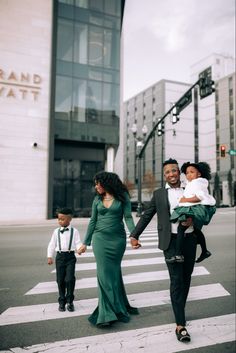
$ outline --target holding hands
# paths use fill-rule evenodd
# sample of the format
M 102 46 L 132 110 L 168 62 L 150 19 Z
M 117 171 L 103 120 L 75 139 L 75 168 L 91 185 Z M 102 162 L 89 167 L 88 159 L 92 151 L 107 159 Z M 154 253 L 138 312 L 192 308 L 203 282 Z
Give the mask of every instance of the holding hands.
M 133 249 L 139 249 L 137 248 L 141 247 L 141 243 L 136 239 L 132 237 L 130 237 L 130 243 Z
M 77 250 L 78 255 L 80 255 L 86 251 L 87 247 L 87 246 L 83 244 L 84 245 L 80 245 L 82 246 Z

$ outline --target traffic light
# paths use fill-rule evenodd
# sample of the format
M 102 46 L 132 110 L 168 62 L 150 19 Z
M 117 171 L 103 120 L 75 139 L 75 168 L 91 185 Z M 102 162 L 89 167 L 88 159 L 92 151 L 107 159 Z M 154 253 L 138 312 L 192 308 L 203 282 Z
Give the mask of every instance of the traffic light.
M 210 95 L 214 92 L 215 92 L 215 88 L 213 87 L 214 85 L 214 81 L 210 78 L 212 77 L 201 77 L 199 80 L 199 90 L 200 98 L 202 99 Z
M 171 120 L 172 124 L 176 124 L 180 119 L 178 115 L 177 114 L 177 107 L 175 106 L 172 111 L 172 113 Z
M 164 121 L 162 121 L 162 122 L 158 124 L 157 130 L 157 134 L 158 136 L 162 136 L 164 133 Z
M 224 157 L 222 158 L 226 157 L 226 146 L 224 145 L 220 145 L 220 157 Z

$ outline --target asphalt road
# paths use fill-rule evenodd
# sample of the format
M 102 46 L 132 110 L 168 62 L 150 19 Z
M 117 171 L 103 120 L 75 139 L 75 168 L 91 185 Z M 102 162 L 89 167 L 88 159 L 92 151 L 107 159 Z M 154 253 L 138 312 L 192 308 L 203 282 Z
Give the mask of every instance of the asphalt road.
M 42 222 L 38 224 L 15 225 L 11 226 L 0 226 L 0 311 L 2 319 L 7 309 L 17 307 L 24 307 L 17 324 L 4 324 L 4 319 L 0 327 L 0 350 L 7 350 L 14 347 L 24 347 L 51 342 L 88 337 L 92 340 L 97 335 L 102 337 L 109 333 L 125 333 L 131 330 L 148 329 L 154 326 L 171 325 L 174 321 L 170 304 L 140 307 L 140 315 L 135 317 L 127 324 L 118 323 L 108 329 L 103 330 L 92 327 L 87 320 L 88 315 L 54 318 L 47 320 L 36 320 L 32 322 L 19 322 L 32 310 L 32 306 L 57 302 L 57 292 L 47 292 L 39 294 L 25 295 L 28 291 L 34 288 L 39 283 L 51 282 L 55 281 L 55 273 L 50 272 L 54 269 L 47 265 L 46 250 L 52 231 L 57 225 L 56 220 Z M 196 266 L 205 270 L 209 274 L 193 276 L 192 286 L 196 287 L 217 284 L 226 291 L 227 295 L 214 296 L 214 293 L 204 299 L 196 299 L 187 303 L 187 320 L 202 320 L 235 313 L 235 209 L 231 208 L 218 209 L 210 225 L 204 228 L 204 232 L 207 238 L 207 245 L 213 256 Z M 145 254 L 124 255 L 124 260 L 137 259 L 148 259 L 157 257 L 161 263 L 145 265 L 123 267 L 123 276 L 140 274 L 140 280 L 126 285 L 127 295 L 133 295 L 155 291 L 168 291 L 169 279 L 147 280 L 147 272 L 160 271 L 166 271 L 166 265 L 161 261 L 162 252 Z M 222 341 L 218 340 L 216 345 L 214 341 L 201 346 L 189 346 L 187 352 L 210 353 L 235 353 L 235 339 L 226 342 L 223 336 Z M 76 300 L 86 300 L 97 297 L 96 287 L 85 287 L 75 291 Z M 77 281 L 91 279 L 96 276 L 96 271 L 92 269 L 87 269 L 85 264 L 85 269 L 76 273 Z M 73 224 L 79 229 L 82 239 L 85 233 L 88 221 L 84 219 L 74 219 Z M 154 234 L 157 221 L 154 219 L 149 226 L 150 232 L 155 242 L 158 237 Z M 78 265 L 90 263 L 95 260 L 88 257 L 82 257 L 78 259 Z M 158 247 L 147 242 L 145 249 L 153 249 Z M 182 352 L 181 344 L 178 350 L 165 350 L 165 352 Z M 144 346 L 142 352 L 153 352 Z M 85 352 L 81 348 L 72 352 Z M 33 353 L 41 350 L 32 350 Z

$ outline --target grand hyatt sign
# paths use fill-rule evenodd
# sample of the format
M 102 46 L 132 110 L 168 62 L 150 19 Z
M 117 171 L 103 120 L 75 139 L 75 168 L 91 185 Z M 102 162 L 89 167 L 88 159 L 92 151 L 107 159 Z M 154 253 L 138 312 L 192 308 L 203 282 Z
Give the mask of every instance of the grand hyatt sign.
M 37 101 L 40 94 L 41 88 L 42 79 L 40 75 L 33 73 L 33 74 L 26 72 L 20 72 L 18 73 L 14 71 L 8 71 L 10 72 L 5 71 L 0 68 L 0 98 L 17 99 L 25 100 L 28 99 L 33 101 Z

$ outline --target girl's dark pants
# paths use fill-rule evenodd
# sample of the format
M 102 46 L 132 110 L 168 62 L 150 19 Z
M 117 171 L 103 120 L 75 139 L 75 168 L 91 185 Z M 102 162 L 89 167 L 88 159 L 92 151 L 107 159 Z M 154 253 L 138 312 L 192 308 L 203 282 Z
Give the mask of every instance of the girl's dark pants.
M 59 293 L 59 297 L 58 300 L 59 304 L 65 305 L 67 303 L 72 303 L 74 299 L 75 277 L 75 270 L 76 258 L 73 250 L 70 252 L 57 252 L 56 259 L 56 269 L 57 277 L 56 275 Z
M 185 234 L 183 245 L 183 249 L 184 263 L 167 263 L 170 279 L 170 294 L 172 306 L 174 313 L 177 326 L 178 325 L 184 326 L 186 325 L 185 312 L 185 306 L 190 286 L 191 281 L 191 277 L 194 267 L 196 255 L 197 239 L 196 234 L 194 232 Z M 178 236 L 177 234 L 172 234 L 170 244 L 167 250 L 164 251 L 164 256 L 168 259 L 176 254 L 176 240 Z

